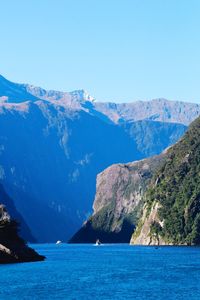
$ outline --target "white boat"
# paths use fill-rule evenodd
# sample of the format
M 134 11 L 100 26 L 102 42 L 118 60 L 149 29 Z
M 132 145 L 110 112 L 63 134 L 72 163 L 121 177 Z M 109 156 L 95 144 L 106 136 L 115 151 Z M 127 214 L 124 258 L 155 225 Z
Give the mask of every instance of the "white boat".
M 95 244 L 96 246 L 100 246 L 101 244 L 100 240 L 98 239 L 97 239 Z
M 57 244 L 61 244 L 62 243 L 59 239 L 56 243 Z

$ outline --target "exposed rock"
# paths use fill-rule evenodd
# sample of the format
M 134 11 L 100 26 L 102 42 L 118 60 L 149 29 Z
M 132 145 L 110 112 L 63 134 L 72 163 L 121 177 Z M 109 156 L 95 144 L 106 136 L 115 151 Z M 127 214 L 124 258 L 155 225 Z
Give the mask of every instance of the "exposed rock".
M 0 207 L 0 262 L 1 264 L 8 263 L 27 262 L 36 261 L 41 261 L 45 259 L 45 257 L 41 255 L 40 255 L 34 250 L 26 245 L 26 243 L 18 236 L 17 227 L 18 226 L 16 222 L 12 220 L 11 220 L 10 216 L 6 210 L 4 205 L 1 204 Z
M 72 243 L 93 243 L 98 237 L 103 243 L 122 242 L 129 242 L 131 237 L 132 232 L 137 223 L 140 216 L 143 203 L 143 196 L 152 176 L 155 172 L 158 166 L 160 166 L 164 161 L 165 155 L 161 155 L 135 162 L 126 164 L 119 164 L 109 167 L 97 176 L 96 193 L 95 200 L 93 205 L 94 213 L 83 225 L 81 229 L 74 235 L 70 241 Z
M 147 120 L 166 122 L 179 123 L 183 124 L 188 125 L 196 118 L 200 115 L 200 105 L 192 103 L 176 101 L 171 101 L 161 98 L 148 101 L 137 101 L 130 103 L 105 103 L 97 102 L 93 103 L 94 108 L 98 111 L 105 115 L 111 120 L 115 123 L 120 123 L 137 121 L 146 119 Z
M 17 210 L 12 199 L 9 197 L 4 188 L 2 184 L 0 184 L 0 203 L 6 206 L 6 208 L 9 212 L 9 214 L 11 217 L 11 219 L 18 220 L 16 221 L 20 223 L 20 229 L 19 233 L 26 241 L 31 242 L 35 242 L 35 239 L 34 239 L 29 227 L 27 225 L 24 219 L 20 213 Z
M 131 239 L 130 244 L 145 245 L 166 245 L 167 243 L 155 232 L 151 232 L 151 224 L 158 224 L 162 227 L 162 222 L 160 221 L 158 217 L 158 213 L 159 203 L 154 203 L 152 206 L 151 210 L 148 214 L 147 212 L 147 208 L 144 207 L 143 215 L 139 222 L 137 227 L 133 234 Z
M 143 211 L 143 216 L 136 229 L 131 240 L 131 244 L 157 244 L 180 245 L 200 245 L 200 181 L 199 177 L 200 171 L 200 118 L 197 118 L 191 125 L 180 141 L 167 150 L 165 162 L 154 177 L 145 194 L 145 207 Z

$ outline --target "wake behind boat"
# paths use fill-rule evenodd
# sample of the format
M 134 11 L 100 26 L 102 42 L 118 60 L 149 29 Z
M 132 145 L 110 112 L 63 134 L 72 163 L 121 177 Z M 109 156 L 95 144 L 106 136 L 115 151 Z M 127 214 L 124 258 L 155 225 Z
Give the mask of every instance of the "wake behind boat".
M 61 244 L 62 243 L 59 239 L 56 243 L 57 244 Z

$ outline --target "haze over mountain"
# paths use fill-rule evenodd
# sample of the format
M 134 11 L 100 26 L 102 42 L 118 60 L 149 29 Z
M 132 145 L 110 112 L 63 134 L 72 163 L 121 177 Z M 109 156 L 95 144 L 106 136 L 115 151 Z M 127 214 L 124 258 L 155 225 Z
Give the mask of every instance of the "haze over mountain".
M 200 113 L 200 106 L 196 104 L 168 101 L 163 99 L 125 104 L 105 103 L 96 102 L 89 94 L 82 90 L 71 92 L 48 91 L 30 85 L 13 83 L 0 76 L 0 126 L 1 130 L 0 141 L 0 179 L 7 193 L 13 200 L 17 210 L 21 213 L 33 236 L 38 241 L 68 240 L 92 212 L 92 203 L 94 198 L 96 175 L 111 164 L 116 163 L 124 163 L 144 158 L 159 153 L 164 149 L 178 140 L 186 130 L 186 125 Z

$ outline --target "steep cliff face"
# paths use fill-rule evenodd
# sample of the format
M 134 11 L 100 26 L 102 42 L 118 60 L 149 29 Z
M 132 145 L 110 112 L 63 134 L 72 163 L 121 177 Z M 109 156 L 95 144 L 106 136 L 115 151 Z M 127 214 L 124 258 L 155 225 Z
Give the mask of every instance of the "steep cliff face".
M 159 244 L 157 243 L 179 245 L 183 244 L 192 245 L 200 245 L 200 156 L 200 117 L 191 124 L 191 125 L 181 140 L 167 151 L 167 158 L 164 164 L 153 179 L 151 184 L 146 193 L 146 203 L 142 219 L 132 237 L 131 243 L 136 244 Z
M 158 228 L 163 225 L 158 216 L 159 204 L 160 203 L 154 202 L 151 208 L 150 212 L 147 213 L 147 208 L 145 205 L 143 209 L 143 214 L 140 220 L 137 225 L 137 227 L 132 236 L 130 242 L 130 244 L 146 245 L 167 245 L 166 241 L 164 241 L 157 231 Z M 152 224 L 155 228 L 155 230 L 152 230 Z
M 13 219 L 20 223 L 21 225 L 19 230 L 20 235 L 22 235 L 26 241 L 31 242 L 35 242 L 35 240 L 32 234 L 30 229 L 27 225 L 24 219 L 20 213 L 17 210 L 13 201 L 8 195 L 5 190 L 2 184 L 0 184 L 0 203 L 6 206 L 6 208 L 9 212 L 9 214 L 11 217 L 11 219 Z
M 9 263 L 26 262 L 37 261 L 41 261 L 45 259 L 45 257 L 41 255 L 40 255 L 31 248 L 27 246 L 25 242 L 19 237 L 18 232 L 18 224 L 14 221 L 11 218 L 6 209 L 4 205 L 0 204 L 0 264 Z
M 143 204 L 143 197 L 150 180 L 157 169 L 164 161 L 166 155 L 161 155 L 135 162 L 126 164 L 119 164 L 109 167 L 97 176 L 96 193 L 95 200 L 93 206 L 94 213 L 83 225 L 81 229 L 74 235 L 70 241 L 72 243 L 93 243 L 96 239 L 100 239 L 103 243 L 122 242 L 129 242 L 133 230 L 138 222 Z

